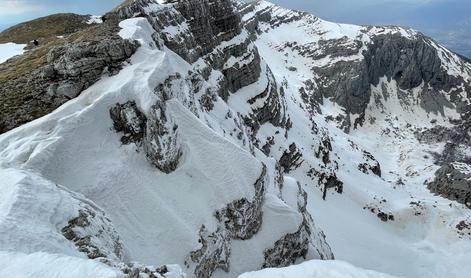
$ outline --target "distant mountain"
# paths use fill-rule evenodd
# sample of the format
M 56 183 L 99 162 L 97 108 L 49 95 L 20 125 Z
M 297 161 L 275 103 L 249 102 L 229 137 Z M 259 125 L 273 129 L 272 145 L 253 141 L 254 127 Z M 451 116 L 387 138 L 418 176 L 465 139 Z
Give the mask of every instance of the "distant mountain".
M 20 25 L 36 30 L 51 31 L 45 43 L 31 46 L 25 53 L 0 64 L 0 176 L 0 276 L 53 277 L 238 277 L 295 277 L 311 273 L 312 277 L 397 277 L 458 278 L 470 274 L 471 226 L 471 63 L 417 31 L 396 27 L 356 26 L 329 22 L 306 13 L 285 9 L 265 1 L 242 2 L 233 0 L 128 0 L 104 16 L 102 23 L 96 18 L 67 15 L 81 20 L 77 30 L 57 32 L 39 22 Z M 30 36 L 22 27 L 0 33 L 0 37 Z M 286 267 L 309 260 L 320 260 L 285 269 L 246 273 L 262 269 Z M 340 262 L 322 262 L 337 259 L 359 266 Z

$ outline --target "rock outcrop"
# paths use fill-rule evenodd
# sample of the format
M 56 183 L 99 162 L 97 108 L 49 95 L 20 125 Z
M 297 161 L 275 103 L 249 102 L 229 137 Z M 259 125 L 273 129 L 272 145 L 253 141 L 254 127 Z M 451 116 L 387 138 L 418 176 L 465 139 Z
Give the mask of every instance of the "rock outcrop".
M 177 168 L 179 160 L 183 153 L 180 145 L 178 131 L 178 125 L 174 123 L 170 115 L 166 113 L 166 102 L 159 102 L 152 107 L 148 118 L 144 141 L 143 145 L 147 158 L 152 164 L 165 173 L 169 173 L 174 171 Z
M 204 225 L 202 226 L 199 233 L 200 237 L 199 242 L 201 245 L 200 249 L 191 252 L 189 260 L 186 261 L 187 267 L 193 266 L 193 270 L 190 272 L 196 277 L 209 278 L 216 269 L 221 269 L 227 272 L 229 271 L 229 265 L 231 250 L 231 240 L 225 228 L 219 228 L 213 233 L 208 232 Z
M 87 206 L 79 211 L 79 216 L 70 220 L 67 226 L 63 227 L 61 231 L 65 238 L 73 242 L 79 251 L 84 253 L 91 259 L 95 259 L 100 258 L 112 260 L 121 260 L 123 257 L 123 246 L 117 232 L 112 225 L 110 220 L 100 211 L 96 212 L 90 207 Z
M 47 56 L 47 63 L 49 64 L 40 71 L 41 77 L 47 80 L 55 80 L 49 84 L 47 93 L 53 97 L 59 98 L 70 99 L 74 98 L 80 94 L 85 89 L 93 84 L 104 74 L 112 74 L 120 69 L 122 63 L 134 53 L 138 46 L 136 42 L 121 39 L 117 34 L 113 34 L 111 30 L 106 30 L 92 41 L 78 42 L 54 47 L 50 50 Z
M 20 125 L 45 115 L 76 96 L 100 79 L 103 75 L 112 74 L 119 70 L 121 66 L 136 50 L 139 46 L 137 42 L 125 40 L 118 36 L 118 23 L 116 19 L 100 25 L 88 25 L 77 32 L 68 35 L 62 39 L 57 39 L 36 49 L 31 50 L 19 58 L 0 65 L 0 98 L 4 101 L 0 113 L 0 134 L 12 129 Z
M 185 263 L 192 273 L 197 277 L 210 277 L 213 272 L 217 269 L 221 269 L 228 273 L 230 266 L 231 244 L 232 240 L 248 240 L 258 233 L 263 221 L 263 215 L 262 206 L 266 188 L 267 170 L 265 164 L 260 177 L 255 181 L 254 186 L 255 193 L 252 201 L 250 201 L 245 198 L 235 201 L 229 204 L 222 210 L 216 211 L 215 216 L 218 222 L 218 227 L 215 232 L 210 233 L 203 224 L 200 230 L 200 236 L 199 243 L 202 245 L 200 249 L 191 252 Z
M 320 77 L 316 81 L 318 88 L 316 100 L 320 101 L 324 98 L 330 98 L 346 109 L 347 114 L 356 114 L 363 115 L 371 99 L 371 85 L 376 86 L 380 83 L 380 79 L 385 77 L 396 82 L 399 90 L 411 90 L 425 84 L 417 101 L 419 102 L 422 108 L 428 112 L 443 113 L 445 108 L 451 108 L 452 104 L 439 92 L 444 91 L 448 92 L 453 88 L 458 88 L 462 85 L 467 84 L 463 78 L 450 75 L 442 65 L 439 52 L 436 45 L 428 38 L 420 34 L 411 32 L 410 37 L 406 37 L 399 33 L 384 35 L 371 35 L 371 41 L 367 43 L 356 41 L 346 44 L 341 40 L 318 46 L 332 58 L 349 56 L 358 52 L 365 58 L 353 61 L 342 61 L 326 66 L 315 68 Z M 464 90 L 460 89 L 453 94 L 458 94 Z M 335 45 L 335 47 L 323 48 L 329 45 Z M 401 52 L 395 51 L 401 48 Z
M 317 228 L 310 214 L 307 210 L 307 194 L 298 182 L 297 187 L 297 208 L 302 216 L 302 220 L 301 224 L 296 232 L 288 234 L 284 236 L 275 242 L 273 247 L 265 250 L 264 254 L 265 260 L 262 267 L 265 268 L 284 267 L 294 264 L 298 259 L 302 258 L 306 259 L 308 252 L 314 249 L 318 258 L 326 260 L 334 259 L 334 255 L 331 250 L 325 239 L 326 237 L 322 231 Z
M 183 153 L 179 142 L 178 127 L 172 120 L 171 116 L 166 113 L 166 105 L 165 101 L 159 101 L 151 107 L 150 114 L 146 117 L 137 107 L 135 102 L 131 101 L 124 104 L 118 104 L 110 109 L 110 115 L 113 121 L 115 131 L 125 133 L 121 138 L 122 144 L 136 143 L 139 147 L 142 146 L 146 156 L 150 163 L 166 174 L 172 172 L 178 167 L 179 160 Z
M 137 107 L 136 103 L 134 101 L 130 101 L 123 104 L 117 104 L 110 109 L 110 116 L 113 121 L 114 129 L 118 132 L 124 133 L 121 139 L 123 144 L 128 144 L 132 142 L 137 143 L 142 142 L 146 130 L 147 118 Z
M 440 126 L 438 125 L 432 128 L 418 131 L 415 134 L 416 138 L 423 144 L 432 144 L 441 143 L 445 144 L 443 151 L 439 153 L 433 153 L 437 164 L 441 165 L 446 163 L 455 162 L 459 162 L 471 164 L 471 156 L 467 154 L 466 149 L 471 147 L 471 140 L 469 135 L 471 131 L 471 122 L 468 118 L 456 122 L 452 122 L 453 126 L 449 127 Z
M 216 212 L 216 217 L 220 223 L 224 225 L 229 234 L 232 238 L 244 240 L 249 239 L 255 235 L 259 230 L 262 224 L 263 216 L 262 206 L 266 189 L 266 183 L 267 173 L 266 166 L 264 166 L 262 173 L 254 184 L 255 194 L 252 201 L 247 200 L 246 198 L 235 201 L 227 206 L 222 210 Z
M 455 162 L 444 164 L 435 174 L 435 178 L 432 182 L 428 183 L 428 187 L 431 192 L 435 193 L 451 200 L 454 200 L 465 205 L 471 209 L 471 166 L 467 164 L 463 163 Z
M 279 160 L 279 163 L 285 173 L 289 173 L 291 170 L 295 170 L 302 162 L 302 154 L 297 148 L 296 144 L 292 143 L 289 147 L 289 149 L 284 151 L 282 155 Z
M 370 172 L 380 177 L 381 177 L 381 167 L 378 161 L 376 160 L 372 154 L 366 151 L 363 151 L 363 157 L 365 161 L 364 163 L 360 163 L 358 167 L 358 169 L 364 173 L 369 174 Z

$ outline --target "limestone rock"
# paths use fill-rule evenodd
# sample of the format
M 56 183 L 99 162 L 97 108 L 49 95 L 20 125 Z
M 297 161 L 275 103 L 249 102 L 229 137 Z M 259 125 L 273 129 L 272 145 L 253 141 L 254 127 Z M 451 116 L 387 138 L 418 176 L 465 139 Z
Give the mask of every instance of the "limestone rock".
M 225 228 L 218 228 L 214 233 L 209 233 L 204 225 L 200 229 L 199 235 L 200 235 L 199 243 L 201 244 L 201 248 L 192 252 L 186 262 L 188 268 L 192 265 L 194 277 L 209 278 L 216 269 L 221 269 L 227 272 L 229 271 L 229 262 L 231 251 L 231 240 Z
M 133 41 L 125 40 L 118 36 L 119 29 L 117 20 L 111 20 L 105 24 L 94 25 L 88 28 L 69 35 L 64 39 L 50 45 L 41 46 L 28 52 L 23 59 L 16 60 L 9 63 L 0 64 L 0 84 L 0 99 L 5 100 L 4 108 L 0 110 L 0 134 L 25 123 L 47 114 L 66 102 L 76 97 L 84 90 L 91 86 L 105 74 L 113 74 L 120 70 L 122 64 L 137 50 L 139 44 Z M 1 78 L 7 75 L 7 79 Z
M 121 140 L 123 144 L 128 144 L 132 142 L 137 143 L 143 140 L 146 127 L 147 119 L 145 115 L 138 109 L 134 101 L 130 101 L 123 104 L 117 104 L 110 109 L 110 115 L 113 122 L 114 127 L 117 132 L 123 132 L 124 134 Z
M 360 163 L 358 167 L 359 170 L 367 174 L 371 172 L 379 177 L 381 177 L 381 167 L 379 163 L 372 154 L 366 151 L 363 151 L 363 157 L 365 161 L 364 163 Z
M 471 121 L 466 119 L 457 122 L 453 122 L 453 126 L 449 127 L 440 126 L 438 125 L 432 128 L 416 131 L 415 135 L 419 142 L 426 144 L 445 143 L 445 147 L 441 153 L 434 153 L 437 164 L 441 165 L 445 163 L 456 162 L 461 162 L 471 164 L 471 158 L 464 149 L 471 147 L 471 140 L 469 135 L 471 131 Z
M 61 231 L 65 238 L 73 242 L 79 251 L 84 253 L 91 259 L 101 258 L 111 260 L 121 260 L 123 257 L 123 247 L 121 241 L 117 232 L 110 221 L 103 212 L 85 203 L 81 203 L 82 207 L 77 217 L 70 220 L 69 221 L 67 226 L 63 227 Z
M 316 227 L 312 218 L 306 208 L 307 206 L 307 193 L 302 189 L 300 184 L 298 182 L 298 211 L 302 214 L 303 220 L 297 231 L 284 236 L 275 242 L 273 247 L 265 250 L 264 254 L 265 260 L 262 268 L 285 267 L 295 263 L 300 258 L 306 259 L 307 255 L 310 250 L 314 249 L 318 258 L 323 259 L 334 259 L 334 256 L 327 242 L 326 242 L 324 233 Z
M 147 158 L 151 163 L 164 173 L 172 173 L 178 166 L 179 160 L 183 153 L 180 145 L 178 131 L 178 125 L 174 123 L 171 116 L 166 111 L 166 102 L 160 101 L 152 107 L 147 122 L 143 145 Z
M 296 169 L 302 162 L 302 154 L 297 148 L 296 144 L 292 143 L 289 147 L 289 149 L 285 151 L 281 157 L 280 158 L 279 163 L 285 173 L 289 173 L 292 170 Z
M 259 230 L 261 226 L 263 218 L 262 204 L 264 199 L 266 178 L 267 172 L 265 165 L 261 175 L 254 184 L 255 191 L 254 200 L 250 201 L 245 198 L 235 201 L 228 205 L 223 210 L 216 212 L 216 218 L 222 223 L 223 223 L 230 236 L 235 239 L 240 239 L 244 240 L 249 239 L 255 235 Z
M 435 178 L 432 182 L 428 183 L 428 187 L 431 192 L 435 193 L 451 200 L 454 200 L 465 205 L 471 209 L 471 166 L 464 163 L 453 162 L 443 165 L 435 174 Z

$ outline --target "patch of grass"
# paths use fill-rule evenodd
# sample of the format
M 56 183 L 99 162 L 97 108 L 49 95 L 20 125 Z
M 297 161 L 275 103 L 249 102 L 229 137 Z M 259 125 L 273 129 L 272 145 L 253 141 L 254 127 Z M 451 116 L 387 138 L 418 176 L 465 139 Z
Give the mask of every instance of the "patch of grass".
M 19 24 L 7 29 L 0 33 L 0 43 L 14 42 L 20 44 L 27 44 L 29 49 L 33 47 L 31 42 L 36 39 L 41 45 L 46 44 L 52 40 L 56 40 L 58 36 L 66 36 L 84 29 L 90 26 L 87 22 L 91 16 L 66 13 L 55 14 Z
M 24 43 L 25 37 L 35 37 L 42 36 L 47 37 L 44 42 L 37 47 L 31 48 L 21 55 L 4 63 L 0 64 L 0 85 L 1 85 L 29 74 L 47 64 L 47 55 L 53 47 L 63 45 L 70 43 L 85 42 L 99 39 L 101 35 L 105 35 L 108 29 L 102 24 L 85 24 L 89 16 L 84 16 L 72 14 L 57 14 L 17 25 L 0 33 L 0 44 L 3 38 L 4 41 L 12 41 L 16 43 Z M 62 34 L 63 38 L 58 38 L 55 34 Z M 25 30 L 30 30 L 31 34 L 27 35 Z M 67 20 L 66 26 L 61 26 Z M 52 23 L 57 19 L 57 23 Z M 38 24 L 33 28 L 32 26 Z
M 5 63 L 0 66 L 0 84 L 17 78 L 38 69 L 46 64 L 46 60 L 47 54 L 50 49 L 53 45 L 57 44 L 57 41 L 52 41 L 47 44 L 26 52 L 22 55 L 15 59 L 12 59 Z
M 39 79 L 38 71 L 47 64 L 47 55 L 53 47 L 90 40 L 99 33 L 101 29 L 106 27 L 101 24 L 87 24 L 89 16 L 82 16 L 71 14 L 59 14 L 17 25 L 0 33 L 0 43 L 7 42 L 26 43 L 33 39 L 40 39 L 40 46 L 34 47 L 30 44 L 28 49 L 24 54 L 0 64 L 0 134 L 14 127 L 47 114 L 54 110 L 60 103 L 49 103 L 48 98 L 44 96 L 46 85 Z M 64 37 L 58 39 L 59 35 Z
M 47 17 L 18 25 L 0 33 L 0 43 L 8 41 L 25 44 L 26 40 L 37 39 L 41 36 L 45 37 L 38 47 L 31 46 L 25 53 L 0 64 L 0 134 L 20 125 L 45 115 L 49 113 L 68 100 L 65 98 L 48 95 L 47 91 L 50 84 L 54 83 L 59 76 L 42 78 L 41 71 L 48 63 L 47 58 L 52 48 L 64 46 L 63 50 L 78 44 L 96 43 L 117 36 L 119 29 L 119 18 L 112 16 L 102 24 L 86 24 L 89 17 L 69 14 L 62 14 Z M 69 25 L 54 28 L 62 23 Z M 71 19 L 71 21 L 64 23 L 67 19 Z M 57 37 L 59 33 L 61 37 Z

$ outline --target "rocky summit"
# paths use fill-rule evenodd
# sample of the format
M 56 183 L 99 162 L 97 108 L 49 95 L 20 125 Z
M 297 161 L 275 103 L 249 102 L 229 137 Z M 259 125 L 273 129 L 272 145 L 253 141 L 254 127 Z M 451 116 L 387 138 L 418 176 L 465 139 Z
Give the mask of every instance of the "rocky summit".
M 469 260 L 471 253 L 471 63 L 417 31 L 398 27 L 356 26 L 329 22 L 306 13 L 285 9 L 265 1 L 209 0 L 128 0 L 101 17 L 61 14 L 24 23 L 0 33 L 0 43 L 25 44 L 25 50 L 0 64 L 0 277 L 302 277 L 367 277 L 450 278 L 467 277 L 471 271 Z M 250 272 L 268 268 L 281 269 Z

